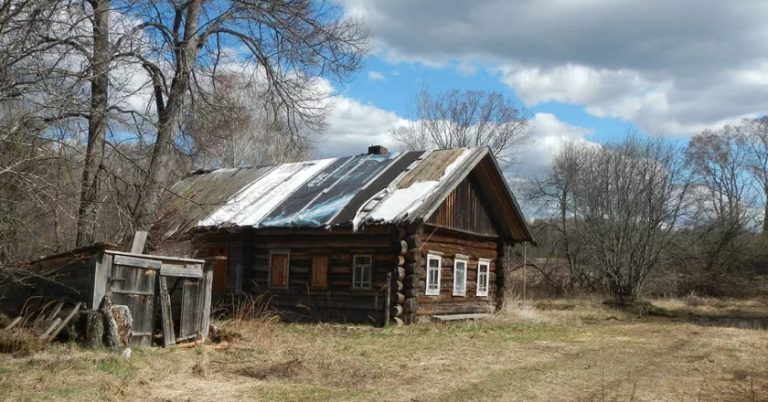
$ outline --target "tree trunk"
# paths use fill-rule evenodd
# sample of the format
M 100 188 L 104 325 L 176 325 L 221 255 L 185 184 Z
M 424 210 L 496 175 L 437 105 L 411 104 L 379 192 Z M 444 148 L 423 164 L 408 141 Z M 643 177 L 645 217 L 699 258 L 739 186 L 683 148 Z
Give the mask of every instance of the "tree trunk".
M 175 72 L 170 91 L 167 97 L 167 102 L 163 105 L 161 100 L 158 104 L 158 121 L 157 136 L 144 182 L 134 213 L 134 220 L 137 230 L 149 231 L 156 220 L 164 183 L 168 178 L 170 170 L 169 160 L 172 155 L 172 148 L 175 132 L 180 120 L 185 98 L 190 86 L 190 73 L 198 53 L 198 39 L 195 34 L 201 9 L 201 0 L 192 0 L 189 4 L 185 18 L 184 39 L 176 43 L 175 55 L 176 61 Z
M 762 233 L 764 236 L 768 236 L 768 188 L 767 186 L 764 190 L 764 198 L 765 202 L 764 209 L 764 213 L 763 222 Z
M 99 194 L 100 174 L 103 167 L 103 163 L 105 144 L 105 137 L 108 121 L 108 98 L 109 82 L 108 78 L 110 57 L 109 26 L 110 4 L 109 0 L 90 0 L 93 10 L 93 53 L 91 61 L 92 74 L 90 79 L 91 89 L 91 101 L 89 117 L 88 140 L 81 181 L 80 203 L 78 211 L 76 241 L 77 246 L 83 246 L 93 243 L 95 239 L 95 231 L 97 200 Z

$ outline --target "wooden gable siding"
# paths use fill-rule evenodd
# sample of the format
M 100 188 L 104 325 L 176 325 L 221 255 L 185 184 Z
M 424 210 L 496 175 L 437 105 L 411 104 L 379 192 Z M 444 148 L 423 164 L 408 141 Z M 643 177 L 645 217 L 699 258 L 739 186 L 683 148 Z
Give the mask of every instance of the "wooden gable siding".
M 471 177 L 467 177 L 452 191 L 434 213 L 428 218 L 427 223 L 442 227 L 456 229 L 463 231 L 489 236 L 498 236 L 498 233 L 485 207 L 485 203 L 479 195 L 477 182 Z

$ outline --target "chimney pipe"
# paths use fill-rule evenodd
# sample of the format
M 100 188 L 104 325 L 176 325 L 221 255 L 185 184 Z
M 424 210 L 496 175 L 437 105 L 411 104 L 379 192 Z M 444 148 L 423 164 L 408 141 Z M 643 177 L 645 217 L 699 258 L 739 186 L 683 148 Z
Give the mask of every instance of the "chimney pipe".
M 377 155 L 384 155 L 389 153 L 388 149 L 385 147 L 381 145 L 373 145 L 368 147 L 368 154 Z

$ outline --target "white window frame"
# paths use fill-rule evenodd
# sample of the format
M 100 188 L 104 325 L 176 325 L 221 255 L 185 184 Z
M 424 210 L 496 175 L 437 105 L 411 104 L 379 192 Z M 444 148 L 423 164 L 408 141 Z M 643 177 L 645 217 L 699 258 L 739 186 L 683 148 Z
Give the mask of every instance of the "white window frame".
M 489 292 L 490 278 L 490 259 L 482 259 L 482 258 L 478 260 L 477 277 L 477 283 L 476 296 L 487 297 Z M 481 269 L 482 265 L 486 267 L 485 273 L 484 284 L 481 280 Z M 481 285 L 481 284 L 484 285 L 484 291 Z
M 469 258 L 466 255 L 456 254 L 454 258 L 453 281 L 453 296 L 466 296 L 466 291 L 467 275 Z M 458 288 L 459 283 L 457 280 L 457 274 L 459 263 L 463 263 L 464 265 L 463 280 L 461 284 L 461 288 Z
M 370 254 L 353 254 L 352 267 L 353 274 L 352 289 L 371 289 L 373 280 L 372 276 L 373 274 L 373 256 Z M 368 269 L 368 286 L 357 286 L 357 265 L 358 267 L 357 260 L 358 257 L 368 257 L 369 261 L 367 269 Z
M 441 284 L 442 256 L 434 253 L 433 253 L 428 253 L 427 256 L 426 274 L 425 289 L 425 295 L 430 296 L 439 296 L 440 292 Z M 438 264 L 436 269 L 437 281 L 437 289 L 430 289 L 430 271 L 433 269 L 429 263 L 434 260 L 437 260 Z
M 273 250 L 270 250 L 269 254 L 268 277 L 268 281 L 267 283 L 269 288 L 278 289 L 282 289 L 289 288 L 290 284 L 290 266 L 291 258 L 289 249 L 277 249 Z M 275 254 L 287 256 L 285 278 L 286 286 L 272 286 L 272 280 L 271 282 L 272 272 L 272 258 Z

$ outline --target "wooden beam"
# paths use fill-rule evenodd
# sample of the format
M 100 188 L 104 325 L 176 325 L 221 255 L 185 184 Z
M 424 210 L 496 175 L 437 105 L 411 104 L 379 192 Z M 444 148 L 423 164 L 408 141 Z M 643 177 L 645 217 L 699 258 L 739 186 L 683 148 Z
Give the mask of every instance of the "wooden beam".
M 144 249 L 148 233 L 147 231 L 136 231 L 134 236 L 132 245 L 131 249 L 131 253 L 142 254 Z
M 161 310 L 163 333 L 163 341 L 165 347 L 174 346 L 176 342 L 174 330 L 174 325 L 172 315 L 170 295 L 168 291 L 167 280 L 165 276 L 159 276 L 158 281 L 160 293 Z
M 66 316 L 57 328 L 52 332 L 48 338 L 48 342 L 54 340 L 58 335 L 69 323 L 78 312 L 82 303 L 78 302 Z
M 208 336 L 210 324 L 211 303 L 212 295 L 212 287 L 214 268 L 214 263 L 207 263 L 204 267 L 202 282 L 201 284 L 202 288 L 202 297 L 200 303 L 200 312 L 201 316 L 200 323 L 200 337 L 204 342 Z
M 183 268 L 171 266 L 162 266 L 160 270 L 160 275 L 165 276 L 179 277 L 194 278 L 198 279 L 203 278 L 203 269 L 199 266 L 194 266 L 187 268 Z
M 115 255 L 113 261 L 113 265 L 120 265 L 143 268 L 150 269 L 161 269 L 162 265 L 161 261 L 151 259 L 121 255 Z
M 139 254 L 127 252 L 112 250 L 105 250 L 105 253 L 113 255 L 118 255 L 132 257 L 142 258 L 152 260 L 163 261 L 176 262 L 193 263 L 197 263 L 201 264 L 205 261 L 200 259 L 184 258 L 143 254 Z

